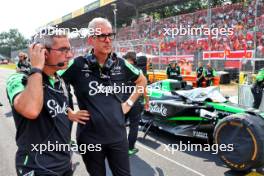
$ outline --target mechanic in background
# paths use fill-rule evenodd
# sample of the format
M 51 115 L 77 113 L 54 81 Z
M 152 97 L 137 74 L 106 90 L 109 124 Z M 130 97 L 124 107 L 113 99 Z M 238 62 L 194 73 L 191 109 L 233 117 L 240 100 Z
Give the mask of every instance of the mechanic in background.
M 138 133 L 138 128 L 142 110 L 143 110 L 142 104 L 140 103 L 140 99 L 138 99 L 134 104 L 130 111 L 125 115 L 127 121 L 128 119 L 129 121 L 129 129 L 128 140 L 129 148 L 128 152 L 129 156 L 136 154 L 138 151 L 138 149 L 134 147 L 137 139 Z M 129 51 L 124 57 L 129 63 L 135 66 L 136 64 L 136 53 L 132 51 Z M 124 94 L 123 99 L 124 101 L 128 100 L 131 94 L 131 93 L 127 92 L 129 93 Z M 135 83 L 131 81 L 128 81 L 126 85 L 127 86 L 135 86 Z
M 260 69 L 256 77 L 256 81 L 253 86 L 251 90 L 252 93 L 254 98 L 253 107 L 254 108 L 258 109 L 260 105 L 262 100 L 262 96 L 264 85 L 264 68 Z
M 31 69 L 31 65 L 29 61 L 26 53 L 22 52 L 20 52 L 18 56 L 19 58 L 19 60 L 17 64 L 16 71 L 19 72 L 29 73 L 30 69 Z
M 206 86 L 209 87 L 207 86 L 212 86 L 213 84 L 213 80 L 216 75 L 216 72 L 214 68 L 213 69 L 210 63 L 209 64 L 208 62 L 207 67 L 205 70 L 205 74 L 204 74 L 206 82 Z
M 181 74 L 181 70 L 180 66 L 178 66 L 177 62 L 173 62 L 170 64 L 169 65 L 166 71 L 166 72 L 168 79 L 175 79 L 181 81 L 182 79 Z
M 200 63 L 199 61 L 198 66 L 196 70 L 197 82 L 197 87 L 202 87 L 202 83 L 205 79 L 204 76 L 204 72 L 205 70 L 201 61 Z

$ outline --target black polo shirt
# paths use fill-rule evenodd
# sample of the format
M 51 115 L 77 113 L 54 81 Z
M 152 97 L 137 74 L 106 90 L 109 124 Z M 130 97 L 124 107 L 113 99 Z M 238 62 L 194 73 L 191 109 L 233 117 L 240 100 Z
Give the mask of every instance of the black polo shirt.
M 30 71 L 31 65 L 29 61 L 25 60 L 21 61 L 20 59 L 17 64 L 17 68 L 21 69 L 20 70 L 20 72 L 28 73 Z
M 90 120 L 84 125 L 78 123 L 77 136 L 77 140 L 84 143 L 105 144 L 117 142 L 126 139 L 125 118 L 121 106 L 120 98 L 122 100 L 123 92 L 116 89 L 115 94 L 111 92 L 111 88 L 126 88 L 125 83 L 129 81 L 134 82 L 140 76 L 140 71 L 123 59 L 117 58 L 111 71 L 104 71 L 99 65 L 95 68 L 89 65 L 85 57 L 77 57 L 65 72 L 61 73 L 66 82 L 69 82 L 74 88 L 74 90 L 80 110 L 88 110 L 91 116 Z
M 64 87 L 60 79 L 53 80 L 53 79 L 44 74 L 43 75 L 44 101 L 43 107 L 37 119 L 31 120 L 24 117 L 16 111 L 13 105 L 13 101 L 16 95 L 17 95 L 24 90 L 27 83 L 27 75 L 19 73 L 12 74 L 7 81 L 7 94 L 10 102 L 15 123 L 17 131 L 16 132 L 16 141 L 18 148 L 16 155 L 16 165 L 19 170 L 23 171 L 23 168 L 27 168 L 31 170 L 35 170 L 36 173 L 41 174 L 52 174 L 41 168 L 44 167 L 52 171 L 60 174 L 71 168 L 70 159 L 70 153 L 68 150 L 64 151 L 57 149 L 60 151 L 45 151 L 41 154 L 33 149 L 32 145 L 41 144 L 47 144 L 48 142 L 52 144 L 69 144 L 71 135 L 71 129 L 72 123 L 68 119 L 66 109 L 69 105 L 67 92 Z
M 204 68 L 202 67 L 198 67 L 196 70 L 197 77 L 199 77 L 203 74 L 204 70 Z

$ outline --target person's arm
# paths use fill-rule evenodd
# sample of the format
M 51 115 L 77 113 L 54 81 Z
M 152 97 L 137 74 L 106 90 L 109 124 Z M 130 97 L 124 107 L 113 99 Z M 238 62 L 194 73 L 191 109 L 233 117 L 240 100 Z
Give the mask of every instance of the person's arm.
M 41 111 L 41 110 L 43 106 L 43 91 L 42 78 L 42 74 L 40 73 L 35 73 L 30 76 L 29 76 L 27 80 L 27 84 L 24 90 L 15 96 L 13 100 L 13 105 L 16 111 L 20 114 L 29 119 L 36 119 Z M 41 70 L 43 70 L 44 65 L 45 61 L 45 54 L 46 50 L 42 45 L 38 44 L 34 45 L 31 45 L 29 49 L 29 53 L 31 57 L 32 67 L 37 68 Z
M 86 124 L 86 121 L 90 120 L 90 115 L 88 111 L 86 110 L 78 110 L 74 111 L 73 108 L 73 103 L 72 96 L 70 93 L 70 87 L 68 87 L 68 89 L 70 96 L 70 106 L 71 107 L 67 108 L 68 113 L 68 117 L 71 121 L 83 124 Z M 76 65 L 74 64 L 76 60 L 74 59 L 72 59 L 69 61 L 68 68 L 64 70 L 61 70 L 57 71 L 57 74 L 60 75 L 63 79 L 63 80 L 69 84 L 71 84 L 76 75 L 77 71 Z
M 142 95 L 145 89 L 147 84 L 147 80 L 141 71 L 130 64 L 126 61 L 125 60 L 126 77 L 128 78 L 136 84 L 135 89 L 126 102 L 122 103 L 122 108 L 125 115 L 131 108 L 129 101 L 132 101 L 134 104 L 138 98 Z

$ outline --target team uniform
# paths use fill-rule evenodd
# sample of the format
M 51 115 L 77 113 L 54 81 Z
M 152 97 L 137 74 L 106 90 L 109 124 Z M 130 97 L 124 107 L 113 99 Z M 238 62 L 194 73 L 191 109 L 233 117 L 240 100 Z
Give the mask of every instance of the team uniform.
M 197 81 L 197 87 L 202 87 L 202 83 L 205 79 L 204 80 L 204 76 L 202 76 L 204 73 L 204 68 L 203 67 L 199 67 L 196 69 Z
M 21 73 L 12 74 L 7 81 L 7 93 L 9 101 L 10 102 L 14 119 L 16 128 L 16 141 L 18 148 L 16 155 L 16 168 L 18 176 L 27 175 L 53 175 L 68 176 L 72 175 L 71 160 L 71 154 L 70 150 L 50 151 L 45 151 L 41 154 L 32 146 L 36 146 L 39 144 L 70 144 L 72 122 L 67 117 L 67 108 L 70 104 L 69 96 L 64 81 L 58 77 L 54 80 L 43 73 L 43 78 L 44 100 L 43 107 L 39 115 L 36 119 L 32 120 L 25 118 L 15 110 L 13 102 L 15 97 L 24 90 L 27 84 L 28 75 Z
M 181 68 L 178 66 L 177 66 L 174 68 L 173 68 L 170 66 L 169 66 L 166 71 L 166 73 L 168 77 L 168 79 L 171 79 L 182 80 L 181 73 Z
M 124 86 L 126 82 L 131 81 L 133 82 L 139 78 L 140 71 L 123 59 L 119 58 L 115 58 L 113 66 L 109 70 L 104 66 L 99 66 L 99 64 L 90 64 L 90 60 L 95 56 L 91 55 L 88 56 L 75 58 L 67 70 L 63 72 L 59 72 L 65 80 L 73 86 L 78 103 L 79 108 L 85 110 L 89 111 L 91 119 L 84 124 L 86 125 L 78 124 L 77 133 L 77 140 L 78 144 L 101 144 L 101 151 L 88 151 L 82 156 L 87 169 L 91 176 L 101 176 L 106 174 L 105 165 L 105 157 L 108 160 L 110 168 L 115 176 L 126 176 L 130 175 L 128 155 L 128 151 L 127 136 L 125 126 L 125 117 L 123 113 L 121 105 L 123 94 L 119 92 L 113 93 L 113 87 L 118 86 Z
M 207 88 L 208 86 L 212 86 L 213 84 L 213 79 L 216 75 L 216 73 L 214 69 L 212 68 L 208 68 L 210 69 L 206 68 L 205 72 L 204 76 L 205 74 L 205 78 L 209 78 L 211 79 L 206 80 L 206 84 Z
M 254 98 L 253 107 L 255 108 L 259 108 L 259 107 L 261 103 L 263 94 L 264 82 L 264 69 L 262 68 L 258 73 L 256 77 L 256 81 L 251 90 Z

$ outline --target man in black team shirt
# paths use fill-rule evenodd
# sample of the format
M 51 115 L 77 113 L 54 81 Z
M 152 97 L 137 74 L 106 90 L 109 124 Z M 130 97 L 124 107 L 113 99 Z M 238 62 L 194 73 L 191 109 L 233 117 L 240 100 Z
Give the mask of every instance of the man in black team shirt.
M 40 38 L 39 34 L 35 36 L 35 42 L 41 42 L 30 46 L 29 50 L 32 67 L 29 74 L 22 73 L 22 72 L 11 75 L 7 81 L 7 91 L 9 102 L 10 102 L 17 130 L 16 135 L 16 141 L 18 148 L 16 155 L 16 165 L 17 175 L 40 176 L 46 175 L 53 176 L 68 176 L 72 175 L 70 148 L 62 149 L 53 149 L 53 151 L 43 151 L 40 154 L 40 145 L 48 147 L 49 144 L 59 144 L 66 145 L 70 143 L 71 129 L 72 124 L 69 120 L 78 121 L 84 123 L 84 120 L 88 120 L 89 113 L 86 111 L 73 112 L 69 106 L 70 104 L 69 95 L 64 82 L 55 72 L 61 69 L 66 69 L 70 58 L 73 57 L 71 50 L 69 41 L 66 35 L 54 29 L 53 35 L 43 35 Z M 67 115 L 68 111 L 69 119 Z
M 16 70 L 17 72 L 21 72 L 28 73 L 30 70 L 31 66 L 26 53 L 22 52 L 19 52 L 18 58 L 19 56 L 19 61 L 18 61 Z
M 130 172 L 128 154 L 128 146 L 125 125 L 125 118 L 124 116 L 130 109 L 144 90 L 147 82 L 146 79 L 140 71 L 123 59 L 117 57 L 112 51 L 112 41 L 115 35 L 112 30 L 112 26 L 108 20 L 103 18 L 94 18 L 88 25 L 89 31 L 96 31 L 100 30 L 100 34 L 88 35 L 88 42 L 93 48 L 92 53 L 83 57 L 77 57 L 74 61 L 64 73 L 61 73 L 66 82 L 70 82 L 73 87 L 78 103 L 80 109 L 86 109 L 90 114 L 90 120 L 84 125 L 79 124 L 77 131 L 77 140 L 78 144 L 101 144 L 101 151 L 88 151 L 82 155 L 87 170 L 91 176 L 106 176 L 105 161 L 106 157 L 113 175 L 118 176 L 130 176 Z M 131 95 L 126 102 L 122 102 L 122 94 L 119 88 L 124 88 L 125 83 L 129 81 L 135 82 L 136 87 L 135 92 L 131 94 Z
M 142 110 L 143 110 L 143 107 L 139 99 L 134 103 L 134 104 L 130 111 L 125 115 L 127 121 L 128 119 L 129 121 L 129 127 L 128 140 L 129 148 L 128 152 L 129 156 L 130 156 L 138 152 L 138 149 L 134 147 L 137 139 L 138 133 L 138 128 Z M 135 65 L 137 62 L 136 53 L 132 51 L 128 51 L 124 57 L 130 64 Z M 129 92 L 123 96 L 123 100 L 127 100 L 130 97 L 131 93 Z M 133 82 L 129 81 L 125 84 L 128 86 L 135 86 L 135 84 Z

